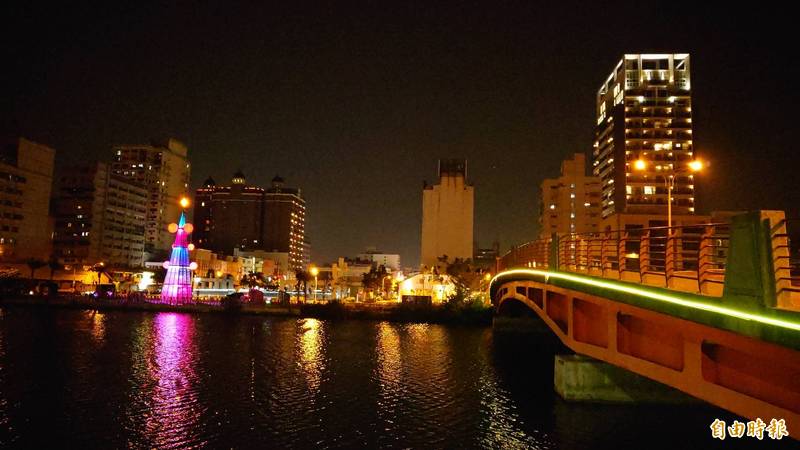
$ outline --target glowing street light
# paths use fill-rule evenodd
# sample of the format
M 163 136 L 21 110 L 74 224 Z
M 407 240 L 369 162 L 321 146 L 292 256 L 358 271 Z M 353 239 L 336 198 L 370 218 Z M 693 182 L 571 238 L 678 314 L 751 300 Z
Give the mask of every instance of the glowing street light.
M 675 175 L 684 174 L 690 172 L 700 172 L 704 167 L 704 163 L 700 160 L 695 159 L 689 162 L 684 166 L 680 165 L 674 169 L 672 174 L 665 176 L 665 186 L 667 189 L 667 202 L 668 228 L 672 228 L 672 191 L 674 187 Z M 636 159 L 633 164 L 634 169 L 638 171 L 642 171 L 646 169 L 648 165 L 648 162 L 642 159 Z M 667 232 L 671 234 L 671 230 Z
M 319 273 L 319 269 L 317 267 L 313 266 L 310 268 L 310 272 L 314 277 L 314 282 L 315 280 L 314 287 L 314 294 L 313 298 L 314 302 L 316 302 L 317 282 L 317 277 Z
M 188 208 L 188 207 L 190 204 L 190 202 L 188 198 L 186 197 L 181 197 L 181 199 L 179 201 L 180 206 L 184 209 Z
M 701 171 L 704 167 L 704 165 L 702 161 L 698 160 L 692 160 L 688 165 L 691 171 L 696 172 L 697 172 Z

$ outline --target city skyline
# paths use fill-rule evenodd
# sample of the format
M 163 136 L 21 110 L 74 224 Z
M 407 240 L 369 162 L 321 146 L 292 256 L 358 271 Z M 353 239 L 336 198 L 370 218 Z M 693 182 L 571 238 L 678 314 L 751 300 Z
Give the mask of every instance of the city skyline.
M 595 18 L 607 8 L 592 5 L 578 14 L 568 6 L 553 10 L 536 7 L 488 11 L 466 8 L 457 18 L 431 5 L 420 18 L 417 9 L 386 12 L 346 9 L 330 14 L 251 10 L 224 11 L 225 27 L 213 6 L 189 10 L 178 8 L 33 14 L 22 5 L 10 30 L 35 26 L 43 32 L 27 38 L 7 60 L 13 61 L 11 110 L 3 115 L 4 132 L 24 136 L 56 149 L 57 170 L 85 159 L 106 160 L 113 145 L 146 142 L 153 136 L 171 135 L 186 142 L 192 167 L 190 192 L 208 176 L 221 180 L 242 166 L 254 184 L 265 185 L 278 172 L 302 188 L 309 205 L 308 235 L 315 261 L 330 261 L 372 245 L 401 255 L 405 264 L 417 265 L 421 219 L 419 185 L 435 180 L 435 160 L 460 156 L 470 160 L 470 181 L 475 184 L 475 238 L 482 246 L 499 239 L 502 249 L 537 237 L 537 187 L 543 179 L 557 175 L 561 161 L 575 152 L 591 152 L 595 122 L 594 100 L 597 86 L 621 54 L 632 52 L 686 52 L 691 54 L 697 154 L 713 162 L 698 190 L 698 210 L 769 208 L 797 214 L 798 192 L 791 187 L 790 96 L 786 95 L 794 70 L 782 63 L 787 41 L 779 24 L 764 33 L 742 34 L 752 19 L 739 11 L 721 12 L 699 5 L 688 16 L 683 8 L 658 5 L 627 7 L 601 27 Z M 762 182 L 763 173 L 770 173 L 771 183 Z

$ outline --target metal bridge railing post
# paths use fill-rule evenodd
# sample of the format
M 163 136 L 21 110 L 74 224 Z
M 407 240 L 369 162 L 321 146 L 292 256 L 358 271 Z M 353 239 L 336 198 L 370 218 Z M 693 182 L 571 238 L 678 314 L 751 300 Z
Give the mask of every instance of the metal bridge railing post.
M 782 217 L 772 220 L 776 223 L 770 227 L 771 250 L 775 283 L 776 303 L 776 307 L 783 309 L 800 310 L 800 302 L 793 301 L 792 296 L 789 241 L 787 231 L 787 221 Z
M 617 264 L 619 275 L 618 279 L 622 280 L 624 272 L 626 269 L 627 259 L 626 254 L 626 250 L 627 232 L 621 232 L 620 230 L 617 245 Z
M 700 242 L 697 266 L 698 292 L 702 294 L 709 275 L 709 272 L 712 267 L 713 241 L 714 226 L 705 226 L 703 234 Z
M 640 279 L 640 283 L 644 283 L 645 277 L 650 268 L 650 231 L 646 229 L 640 237 L 639 250 L 639 266 L 638 270 Z
M 676 270 L 676 258 L 677 260 L 676 243 L 680 233 L 680 229 L 673 230 L 668 228 L 667 233 L 667 240 L 665 250 L 664 272 L 665 274 L 665 285 L 667 288 L 671 288 L 671 282 Z

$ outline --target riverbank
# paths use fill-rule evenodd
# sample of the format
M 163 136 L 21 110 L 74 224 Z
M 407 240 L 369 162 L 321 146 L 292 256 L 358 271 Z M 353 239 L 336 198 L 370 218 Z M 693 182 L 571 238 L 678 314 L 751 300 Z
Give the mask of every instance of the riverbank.
M 493 309 L 489 307 L 476 307 L 471 305 L 455 306 L 422 306 L 399 304 L 354 304 L 335 302 L 324 304 L 236 304 L 227 306 L 201 303 L 180 306 L 143 302 L 129 302 L 122 300 L 100 300 L 90 297 L 80 297 L 60 297 L 54 298 L 32 297 L 10 298 L 0 299 L 0 306 L 43 308 L 61 308 L 106 311 L 172 312 L 191 313 L 210 313 L 236 315 L 249 315 L 305 317 L 334 320 L 382 320 L 396 322 L 427 323 L 445 323 L 484 326 L 492 325 Z

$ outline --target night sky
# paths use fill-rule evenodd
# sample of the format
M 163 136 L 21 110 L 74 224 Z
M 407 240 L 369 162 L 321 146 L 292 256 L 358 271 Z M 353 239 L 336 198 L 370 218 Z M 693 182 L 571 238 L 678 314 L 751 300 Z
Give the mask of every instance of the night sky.
M 733 3 L 699 7 L 692 2 L 580 3 L 556 2 L 559 8 L 527 2 L 496 4 L 423 2 L 390 7 L 387 2 L 232 6 L 233 2 L 199 6 L 179 0 L 159 5 L 130 2 L 126 5 L 20 4 L 3 6 L 2 133 L 27 137 L 56 148 L 58 168 L 80 160 L 110 160 L 112 144 L 147 143 L 151 137 L 172 135 L 189 145 L 193 189 L 210 175 L 223 184 L 241 167 L 251 184 L 266 186 L 276 172 L 303 191 L 308 203 L 307 228 L 314 262 L 323 263 L 341 255 L 354 255 L 369 246 L 400 253 L 406 266 L 418 264 L 422 180 L 435 181 L 437 158 L 466 156 L 476 192 L 475 236 L 483 247 L 498 239 L 503 249 L 537 235 L 537 190 L 542 178 L 557 176 L 561 160 L 576 152 L 589 152 L 593 141 L 596 91 L 624 52 L 687 52 L 691 53 L 695 151 L 713 164 L 698 182 L 698 212 L 720 209 L 776 208 L 799 216 L 797 121 L 799 74 L 793 17 L 742 10 L 722 11 Z

